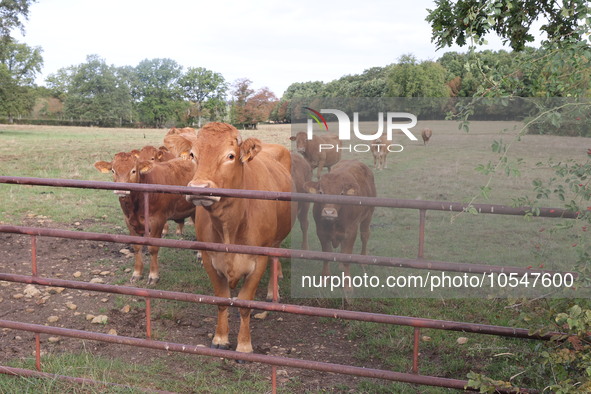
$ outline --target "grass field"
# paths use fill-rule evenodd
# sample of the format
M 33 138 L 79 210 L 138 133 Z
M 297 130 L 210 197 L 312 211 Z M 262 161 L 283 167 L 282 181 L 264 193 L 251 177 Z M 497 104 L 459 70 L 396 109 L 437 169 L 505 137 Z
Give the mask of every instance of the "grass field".
M 432 140 L 426 148 L 422 143 L 398 140 L 405 148 L 403 152 L 388 155 L 388 169 L 374 173 L 379 197 L 502 204 L 511 205 L 516 198 L 532 194 L 532 181 L 537 178 L 547 179 L 552 176 L 551 169 L 537 166 L 537 162 L 549 160 L 584 159 L 589 139 L 543 136 L 527 136 L 510 146 L 509 157 L 523 159 L 518 178 L 497 174 L 490 177 L 475 171 L 475 166 L 498 160 L 498 155 L 491 152 L 491 143 L 501 138 L 506 142 L 512 141 L 520 125 L 512 122 L 473 122 L 470 133 L 461 132 L 453 122 L 422 122 L 417 129 L 428 126 L 434 130 Z M 573 265 L 576 244 L 582 235 L 579 228 L 558 232 L 551 229 L 562 220 L 491 215 L 477 215 L 429 211 L 427 216 L 425 258 L 433 260 L 528 267 L 567 268 Z M 97 180 L 111 180 L 92 166 L 96 160 L 111 160 L 114 153 L 138 148 L 150 144 L 160 147 L 165 130 L 146 130 L 17 126 L 0 125 L 0 175 Z M 423 330 L 430 339 L 421 344 L 421 373 L 463 379 L 471 369 L 503 381 L 515 376 L 514 383 L 529 387 L 544 388 L 549 382 L 542 368 L 528 363 L 529 356 L 538 350 L 538 342 L 469 335 L 469 345 L 462 347 L 456 344 L 457 333 L 431 330 Z M 87 219 L 94 220 L 84 231 L 127 233 L 120 210 L 111 192 L 11 185 L 0 185 L 0 223 L 19 225 L 27 218 L 45 217 L 66 227 Z M 376 298 L 352 301 L 351 308 L 384 313 L 509 326 L 524 310 L 508 307 L 505 299 L 444 299 L 435 295 L 431 298 L 395 299 Z M 341 322 L 348 339 L 360 344 L 351 359 L 356 363 L 370 362 L 395 371 L 406 371 L 409 361 L 400 357 L 400 353 L 409 354 L 412 348 L 409 329 L 356 322 Z M 375 211 L 369 247 L 369 254 L 407 258 L 416 258 L 418 241 L 418 211 L 379 208 Z M 186 251 L 163 249 L 161 253 L 161 281 L 157 287 L 168 290 L 211 293 L 205 274 L 195 275 L 193 253 Z M 336 387 L 333 391 L 392 392 L 445 392 L 441 389 L 417 388 L 402 384 L 361 380 L 356 386 Z M 189 378 L 184 386 L 159 377 L 162 371 L 153 363 L 130 373 L 144 376 L 150 387 L 166 390 L 183 391 L 196 383 Z M 269 125 L 242 133 L 289 146 L 290 125 Z M 117 381 L 118 361 L 106 362 L 89 354 L 83 354 L 84 363 L 95 365 L 91 373 L 103 380 Z M 33 383 L 25 381 L 14 392 L 57 392 L 77 389 L 55 383 Z M 265 389 L 264 377 L 254 375 L 240 383 L 232 382 L 232 391 L 256 392 Z M 159 318 L 174 320 L 187 307 L 164 302 L 156 304 Z M 296 299 L 284 293 L 283 301 L 335 307 L 342 305 L 339 300 L 316 300 Z M 223 391 L 226 383 L 202 382 L 205 391 Z M 345 158 L 359 159 L 371 166 L 371 154 L 345 153 Z M 319 249 L 312 219 L 309 234 L 312 249 Z M 57 357 L 57 372 L 77 361 Z M 14 383 L 14 379 L 0 376 L 0 392 Z M 296 223 L 290 244 L 299 246 L 300 232 Z M 488 184 L 492 189 L 486 200 L 480 194 L 480 187 Z M 297 382 L 283 388 L 285 392 L 300 392 Z M 548 206 L 560 207 L 560 200 L 548 200 Z M 127 283 L 127 274 L 117 276 L 118 283 Z M 282 289 L 289 289 L 289 284 L 282 282 Z M 326 337 L 330 341 L 331 332 L 323 332 Z

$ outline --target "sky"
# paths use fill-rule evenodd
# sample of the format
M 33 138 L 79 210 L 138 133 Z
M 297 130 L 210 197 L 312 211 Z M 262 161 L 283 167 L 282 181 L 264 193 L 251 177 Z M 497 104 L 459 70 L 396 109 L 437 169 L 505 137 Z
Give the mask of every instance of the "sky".
M 39 0 L 30 9 L 29 19 L 25 23 L 25 37 L 15 33 L 17 40 L 43 49 L 44 67 L 36 81 L 42 86 L 46 77 L 61 68 L 85 63 L 87 55 L 96 54 L 114 66 L 135 66 L 144 59 L 171 58 L 184 67 L 203 67 L 222 74 L 230 84 L 239 78 L 250 78 L 253 88 L 269 87 L 279 98 L 291 83 L 313 81 L 328 82 L 348 74 L 358 74 L 371 67 L 395 63 L 403 54 L 413 54 L 418 60 L 436 60 L 449 50 L 465 51 L 465 48 L 448 48 L 437 51 L 431 40 L 430 26 L 425 20 L 427 9 L 436 7 L 434 0 L 297 1 L 241 0 L 198 1 L 192 0 Z M 500 39 L 492 37 L 488 46 L 481 49 L 503 49 Z

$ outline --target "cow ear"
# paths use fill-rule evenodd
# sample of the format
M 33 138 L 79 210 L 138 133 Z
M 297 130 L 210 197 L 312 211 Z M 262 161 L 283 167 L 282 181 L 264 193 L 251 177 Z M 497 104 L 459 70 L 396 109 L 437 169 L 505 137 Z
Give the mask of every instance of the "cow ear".
M 174 156 L 179 157 L 181 156 L 181 153 L 190 152 L 194 141 L 196 139 L 196 135 L 192 134 L 172 134 L 164 136 L 164 143 L 166 147 Z
M 150 161 L 141 161 L 143 162 L 139 163 L 138 167 L 140 174 L 146 174 L 150 172 L 153 168 L 154 166 L 152 162 Z
M 99 171 L 102 173 L 110 173 L 112 169 L 112 163 L 110 162 L 102 161 L 98 161 L 94 163 L 94 167 Z
M 346 190 L 345 191 L 345 195 L 349 195 L 351 196 L 356 195 L 356 191 L 354 187 L 351 187 Z
M 140 151 L 136 149 L 133 150 L 129 153 L 137 158 L 139 158 L 140 154 Z
M 164 152 L 160 150 L 159 150 L 156 155 L 156 159 L 159 161 L 161 160 L 163 155 L 164 155 Z
M 256 138 L 249 138 L 239 143 L 240 151 L 240 159 L 242 163 L 247 162 L 251 160 L 260 152 L 262 148 L 262 144 L 260 140 Z
M 318 182 L 313 181 L 309 181 L 304 184 L 304 191 L 305 189 L 307 193 L 315 194 L 318 194 Z

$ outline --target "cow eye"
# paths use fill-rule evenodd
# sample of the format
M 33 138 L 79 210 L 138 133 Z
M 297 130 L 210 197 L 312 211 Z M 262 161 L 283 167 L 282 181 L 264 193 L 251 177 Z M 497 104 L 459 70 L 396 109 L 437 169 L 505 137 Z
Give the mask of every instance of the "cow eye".
M 233 153 L 229 153 L 231 154 L 227 154 L 229 155 L 227 156 L 229 160 L 233 160 L 235 159 L 235 155 Z
M 192 153 L 191 151 L 189 155 L 190 159 L 194 160 L 195 158 L 195 156 L 193 152 Z
M 131 171 L 132 174 L 136 174 L 136 170 L 135 169 Z
M 115 170 L 113 169 L 110 171 L 114 174 L 115 174 Z

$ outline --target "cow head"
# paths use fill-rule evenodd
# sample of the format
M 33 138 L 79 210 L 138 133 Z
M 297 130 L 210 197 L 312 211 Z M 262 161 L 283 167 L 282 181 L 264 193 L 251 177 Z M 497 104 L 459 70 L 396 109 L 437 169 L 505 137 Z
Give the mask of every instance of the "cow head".
M 291 136 L 289 140 L 297 142 L 296 143 L 296 148 L 297 152 L 302 153 L 306 152 L 307 138 L 306 133 L 302 132 L 298 132 L 295 136 Z
M 359 194 L 358 186 L 353 177 L 347 174 L 333 174 L 329 173 L 323 175 L 318 182 L 310 181 L 306 182 L 304 185 L 306 192 L 316 194 L 343 195 L 355 196 Z M 316 204 L 321 204 L 321 214 L 322 220 L 331 221 L 338 220 L 340 211 L 347 206 L 331 203 L 323 203 L 317 202 Z
M 167 136 L 164 141 L 169 149 L 179 151 L 188 150 L 190 159 L 196 163 L 197 169 L 192 180 L 188 185 L 192 187 L 213 188 L 223 188 L 232 189 L 241 188 L 243 184 L 243 167 L 257 155 L 262 148 L 262 143 L 257 138 L 249 138 L 243 141 L 236 128 L 228 124 L 216 122 L 212 122 L 204 126 L 197 135 L 180 134 Z M 186 199 L 196 205 L 207 207 L 221 200 L 220 196 L 188 195 Z
M 114 182 L 127 183 L 139 183 L 141 174 L 144 174 L 150 171 L 153 165 L 151 162 L 147 161 L 140 162 L 134 154 L 125 152 L 121 152 L 116 154 L 112 162 L 98 161 L 93 165 L 102 173 L 112 173 Z M 113 192 L 121 197 L 128 195 L 131 192 L 122 190 L 116 190 Z

